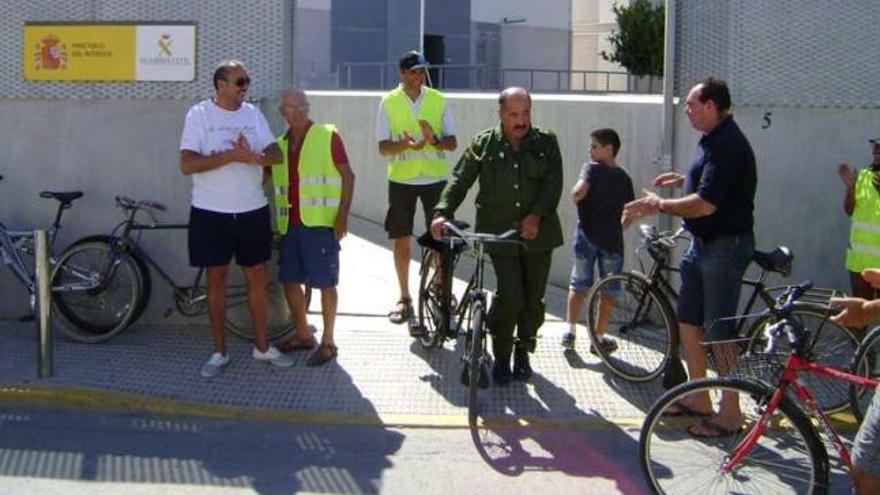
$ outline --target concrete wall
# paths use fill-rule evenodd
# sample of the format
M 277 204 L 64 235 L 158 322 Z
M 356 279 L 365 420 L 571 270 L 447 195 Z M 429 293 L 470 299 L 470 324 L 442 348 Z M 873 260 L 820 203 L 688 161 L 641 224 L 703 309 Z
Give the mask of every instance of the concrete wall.
M 151 100 L 0 100 L 0 148 L 6 151 L 0 170 L 0 218 L 6 226 L 26 228 L 51 222 L 55 202 L 37 198 L 38 191 L 82 189 L 87 194 L 66 214 L 59 248 L 84 235 L 108 231 L 120 217 L 113 205 L 114 194 L 125 194 L 163 201 L 171 207 L 162 217 L 170 221 L 186 221 L 189 199 L 189 181 L 179 173 L 177 149 L 183 117 L 191 101 Z M 872 125 L 880 120 L 879 110 L 772 109 L 770 128 L 763 129 L 766 109 L 742 108 L 735 116 L 751 141 L 758 159 L 757 235 L 759 248 L 768 249 L 782 242 L 792 248 L 796 256 L 794 281 L 809 277 L 821 285 L 847 286 L 842 260 L 847 241 L 848 221 L 841 211 L 843 189 L 834 169 L 842 159 L 862 166 L 870 159 L 866 139 L 877 132 Z M 586 153 L 587 135 L 599 125 L 617 128 L 624 144 L 619 159 L 631 174 L 639 190 L 657 173 L 653 160 L 660 147 L 661 98 L 650 96 L 534 96 L 533 122 L 556 131 L 564 155 L 565 190 L 573 184 Z M 373 124 L 380 93 L 314 92 L 310 95 L 314 120 L 338 123 L 357 177 L 354 213 L 380 223 L 386 207 L 385 165 L 378 154 L 373 137 Z M 449 99 L 456 121 L 461 150 L 471 135 L 497 122 L 495 95 L 485 94 L 449 94 Z M 141 241 L 177 277 L 187 273 L 185 236 L 181 233 L 146 233 Z M 0 275 L 0 318 L 13 318 L 26 312 L 24 292 L 5 270 Z M 684 169 L 698 137 L 681 115 L 677 120 L 676 164 Z M 552 274 L 553 284 L 565 285 L 571 262 L 568 246 L 555 252 Z M 568 242 L 576 221 L 576 212 L 565 191 L 559 208 Z M 169 305 L 168 291 L 158 288 L 146 317 L 156 319 Z M 272 101 L 264 101 L 263 108 L 276 133 L 284 130 Z M 473 219 L 472 200 L 467 200 L 459 216 Z M 633 266 L 632 231 L 627 233 L 629 268 Z M 461 151 L 451 154 L 450 163 L 455 163 Z

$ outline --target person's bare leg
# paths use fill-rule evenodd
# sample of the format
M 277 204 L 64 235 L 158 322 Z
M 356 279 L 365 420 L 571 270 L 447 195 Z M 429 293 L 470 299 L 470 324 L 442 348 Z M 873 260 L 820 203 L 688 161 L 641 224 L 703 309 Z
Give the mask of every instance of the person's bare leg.
M 400 298 L 410 298 L 409 287 L 409 267 L 411 252 L 411 247 L 410 236 L 401 237 L 393 239 L 393 252 L 395 268 L 398 280 L 400 294 Z
M 600 297 L 600 302 L 595 333 L 598 336 L 603 336 L 607 330 L 611 314 L 613 310 L 615 301 L 614 297 L 602 294 Z
M 851 473 L 855 487 L 855 495 L 872 495 L 880 493 L 880 478 L 872 475 L 861 470 L 853 464 Z
M 267 270 L 265 263 L 261 263 L 250 267 L 242 267 L 246 280 L 248 295 L 248 303 L 252 318 L 255 339 L 254 342 L 256 348 L 261 352 L 266 352 L 268 348 L 267 334 L 268 316 Z
M 283 286 L 285 298 L 287 302 L 295 328 L 294 336 L 291 337 L 291 344 L 294 339 L 304 343 L 311 341 L 311 336 L 307 322 L 305 300 L 305 295 L 301 284 L 290 282 L 284 282 Z
M 585 298 L 586 294 L 585 292 L 580 292 L 570 289 L 568 290 L 566 320 L 568 324 L 577 324 Z
M 225 336 L 226 287 L 226 283 L 228 272 L 228 266 L 211 266 L 206 268 L 207 301 L 209 321 L 212 332 L 212 338 L 215 351 L 227 356 Z
M 706 377 L 707 367 L 707 356 L 706 351 L 701 343 L 703 338 L 703 331 L 701 327 L 682 322 L 679 322 L 679 332 L 687 367 L 689 380 L 693 380 Z M 690 395 L 685 405 L 694 410 L 704 412 L 708 412 L 712 411 L 711 401 L 708 394 Z
M 337 307 L 338 297 L 336 287 L 329 287 L 331 288 L 321 289 L 321 302 L 323 322 L 324 326 L 321 339 L 321 344 L 334 344 L 334 329 Z

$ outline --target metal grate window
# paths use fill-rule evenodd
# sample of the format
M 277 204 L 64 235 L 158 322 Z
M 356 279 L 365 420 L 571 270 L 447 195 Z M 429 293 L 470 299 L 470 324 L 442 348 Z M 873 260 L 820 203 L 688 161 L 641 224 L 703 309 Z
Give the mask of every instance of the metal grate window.
M 876 28 L 880 25 L 880 1 L 870 0 L 678 0 L 676 12 L 676 58 L 675 93 L 682 97 L 695 81 L 709 75 L 721 77 L 729 83 L 737 106 L 772 106 L 850 108 L 880 108 L 880 37 Z

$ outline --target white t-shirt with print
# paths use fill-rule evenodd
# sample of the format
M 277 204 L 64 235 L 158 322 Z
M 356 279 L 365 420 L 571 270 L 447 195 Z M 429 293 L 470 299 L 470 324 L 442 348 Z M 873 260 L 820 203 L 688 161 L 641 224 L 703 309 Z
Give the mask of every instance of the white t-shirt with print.
M 192 151 L 206 156 L 233 148 L 240 134 L 244 134 L 252 150 L 260 152 L 276 141 L 261 111 L 253 105 L 245 102 L 238 110 L 230 111 L 218 106 L 209 98 L 191 107 L 186 116 L 179 149 Z M 267 203 L 262 187 L 263 172 L 260 166 L 238 162 L 232 162 L 215 169 L 192 174 L 192 205 L 201 209 L 224 213 L 241 213 L 264 207 Z

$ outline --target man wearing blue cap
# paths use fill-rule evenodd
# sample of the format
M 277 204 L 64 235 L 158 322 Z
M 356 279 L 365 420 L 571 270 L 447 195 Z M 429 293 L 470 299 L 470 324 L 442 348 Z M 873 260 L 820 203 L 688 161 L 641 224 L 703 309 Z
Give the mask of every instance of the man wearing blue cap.
M 384 226 L 393 244 L 394 262 L 401 296 L 388 318 L 397 324 L 406 322 L 412 314 L 412 303 L 408 283 L 412 233 L 417 201 L 421 201 L 427 228 L 435 205 L 446 183 L 450 171 L 443 152 L 454 150 L 457 145 L 452 116 L 444 96 L 438 91 L 425 86 L 427 62 L 422 54 L 416 51 L 410 51 L 403 54 L 399 61 L 399 74 L 401 82 L 398 87 L 383 96 L 377 113 L 376 138 L 380 154 L 389 158 L 387 174 L 389 182 L 388 195 L 389 203 Z M 424 330 L 417 326 L 410 326 L 410 334 L 417 338 Z

